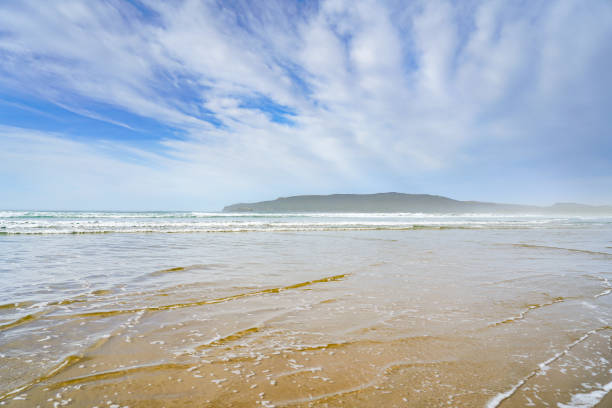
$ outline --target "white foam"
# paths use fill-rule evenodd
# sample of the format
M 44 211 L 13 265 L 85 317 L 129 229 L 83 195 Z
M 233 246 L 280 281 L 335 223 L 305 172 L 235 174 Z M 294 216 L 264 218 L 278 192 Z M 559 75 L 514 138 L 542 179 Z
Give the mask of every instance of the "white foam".
M 603 329 L 602 327 L 598 329 L 594 329 L 586 333 L 578 339 L 570 344 L 563 350 L 557 353 L 545 361 L 539 364 L 537 369 L 533 371 L 521 379 L 513 386 L 508 390 L 502 393 L 497 394 L 487 403 L 486 408 L 496 408 L 505 400 L 510 397 L 530 379 L 540 373 L 547 371 L 549 368 L 549 364 L 557 360 L 568 353 L 572 348 L 586 339 L 591 335 Z
M 572 395 L 570 402 L 566 404 L 562 403 L 558 403 L 557 406 L 560 408 L 588 408 L 595 407 L 612 389 L 612 381 L 599 389 L 592 391 L 588 393 L 580 393 Z
M 612 286 L 609 281 L 605 276 L 602 281 L 604 285 L 605 289 L 604 291 L 600 293 L 595 295 L 594 298 L 598 298 L 602 296 L 605 296 L 611 293 L 612 293 Z
M 269 214 L 253 213 L 172 212 L 48 212 L 0 211 L 0 234 L 56 234 L 122 232 L 134 232 L 138 233 L 151 232 L 228 232 L 251 231 L 310 231 L 335 230 L 390 229 L 433 228 L 547 228 L 594 221 L 575 217 L 569 218 L 528 215 L 460 214 L 388 213 L 273 213 Z M 612 222 L 612 219 L 596 219 L 600 222 Z
M 508 391 L 498 394 L 488 401 L 486 408 L 494 408 L 498 407 L 501 402 L 508 398 L 516 392 L 520 387 L 524 385 L 526 381 L 534 375 L 530 374 L 530 375 L 522 379 L 510 389 Z

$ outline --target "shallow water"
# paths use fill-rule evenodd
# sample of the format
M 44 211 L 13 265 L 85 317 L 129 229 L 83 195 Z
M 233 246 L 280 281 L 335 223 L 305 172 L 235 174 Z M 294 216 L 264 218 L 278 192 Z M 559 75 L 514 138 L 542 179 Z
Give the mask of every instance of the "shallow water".
M 370 215 L 238 215 L 187 213 L 4 213 L 0 214 L 0 280 L 0 403 L 14 407 L 93 406 L 165 407 L 186 406 L 469 406 L 604 406 L 610 399 L 612 376 L 612 219 L 579 217 L 424 216 L 416 214 Z

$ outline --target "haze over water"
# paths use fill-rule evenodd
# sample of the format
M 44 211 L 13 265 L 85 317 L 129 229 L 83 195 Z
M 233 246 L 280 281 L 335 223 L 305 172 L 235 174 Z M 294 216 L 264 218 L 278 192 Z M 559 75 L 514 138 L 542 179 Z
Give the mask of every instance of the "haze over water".
M 0 272 L 3 288 L 0 295 L 0 403 L 9 407 L 86 406 L 172 407 L 179 406 L 326 406 L 495 407 L 550 406 L 567 407 L 608 406 L 612 387 L 612 217 L 385 214 L 292 214 L 13 212 L 0 213 Z

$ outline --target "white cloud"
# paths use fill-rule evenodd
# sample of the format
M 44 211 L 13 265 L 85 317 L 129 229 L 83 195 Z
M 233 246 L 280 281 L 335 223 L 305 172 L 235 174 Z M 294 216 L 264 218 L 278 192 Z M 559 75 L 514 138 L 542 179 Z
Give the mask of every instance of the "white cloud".
M 25 137 L 15 128 L 4 128 L 0 140 L 5 160 L 37 163 L 32 167 L 3 171 L 35 179 L 34 173 L 68 174 L 88 162 L 82 180 L 94 180 L 99 186 L 125 172 L 125 188 L 112 187 L 113 194 L 127 194 L 131 198 L 106 203 L 147 202 L 137 199 L 157 190 L 164 205 L 220 205 L 222 200 L 265 198 L 264 194 L 394 189 L 411 190 L 413 177 L 460 172 L 465 163 L 486 162 L 488 151 L 505 150 L 495 158 L 515 167 L 527 149 L 542 150 L 557 139 L 566 140 L 564 153 L 577 139 L 582 117 L 593 119 L 587 138 L 596 144 L 606 143 L 601 134 L 610 130 L 610 121 L 601 117 L 602 103 L 610 100 L 611 77 L 603 68 L 611 66 L 612 6 L 606 1 L 583 2 L 560 0 L 524 6 L 494 0 L 465 7 L 449 1 L 424 1 L 409 5 L 369 1 L 355 2 L 329 1 L 299 10 L 286 4 L 240 3 L 231 7 L 193 0 L 169 3 L 149 2 L 152 16 L 146 17 L 124 3 L 69 0 L 47 8 L 34 1 L 1 5 L 0 22 L 1 83 L 5 88 L 29 93 L 89 116 L 121 125 L 131 125 L 79 105 L 84 101 L 100 103 L 150 118 L 183 131 L 184 138 L 163 140 L 166 153 L 134 164 L 128 160 L 133 154 L 126 145 L 116 144 L 112 154 L 95 141 L 88 145 L 66 140 L 65 136 L 25 132 L 29 135 L 17 143 L 11 133 Z M 270 113 L 252 106 L 263 99 L 294 111 L 294 127 L 275 122 Z M 203 110 L 223 123 L 223 127 L 212 126 L 202 114 Z M 551 159 L 546 152 L 534 156 L 534 161 Z M 26 153 L 19 146 L 39 146 Z M 578 105 L 596 112 L 579 113 Z M 180 198 L 166 199 L 162 191 Z M 578 117 L 567 117 L 567 112 L 577 112 Z

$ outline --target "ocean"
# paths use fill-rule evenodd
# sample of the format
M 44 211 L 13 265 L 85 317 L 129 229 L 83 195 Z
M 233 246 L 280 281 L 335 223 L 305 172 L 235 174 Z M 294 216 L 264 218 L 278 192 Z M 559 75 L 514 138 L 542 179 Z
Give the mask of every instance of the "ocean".
M 244 214 L 189 212 L 83 212 L 1 211 L 0 222 L 0 404 L 12 407 L 172 407 L 199 406 L 222 407 L 513 407 L 536 406 L 577 407 L 612 406 L 612 217 L 469 214 Z

